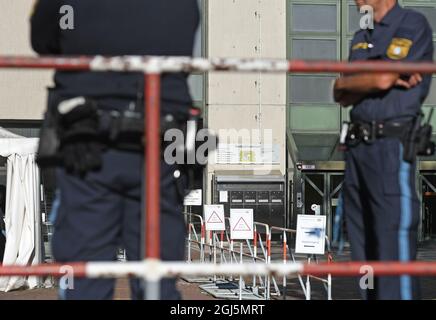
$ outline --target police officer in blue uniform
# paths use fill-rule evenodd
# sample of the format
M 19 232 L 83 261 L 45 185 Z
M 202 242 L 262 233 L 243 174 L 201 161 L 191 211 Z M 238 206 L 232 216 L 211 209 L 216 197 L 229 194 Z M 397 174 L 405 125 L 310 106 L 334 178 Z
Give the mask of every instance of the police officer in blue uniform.
M 57 183 L 59 191 L 55 206 L 55 228 L 52 244 L 54 257 L 58 262 L 77 261 L 112 261 L 116 259 L 118 247 L 125 247 L 128 260 L 141 260 L 144 254 L 141 250 L 141 207 L 143 164 L 141 140 L 143 134 L 132 129 L 138 114 L 143 113 L 144 79 L 143 74 L 106 72 L 101 73 L 57 71 L 54 77 L 55 87 L 49 91 L 48 107 L 41 136 L 38 158 L 40 166 L 57 165 Z M 199 17 L 197 0 L 38 0 L 35 5 L 31 20 L 31 40 L 33 48 L 38 54 L 51 55 L 156 55 L 191 56 Z M 180 186 L 187 186 L 176 165 L 169 165 L 162 161 L 161 168 L 161 254 L 163 260 L 184 260 L 185 227 L 182 213 L 183 197 L 180 193 Z M 179 123 L 186 121 L 192 101 L 188 90 L 187 74 L 164 74 L 162 81 L 162 114 Z M 115 279 L 75 279 L 73 288 L 61 288 L 59 297 L 67 299 L 112 299 Z M 161 284 L 161 299 L 180 299 L 175 279 L 165 279 Z M 130 282 L 132 299 L 142 299 L 144 290 L 140 281 L 135 279 Z M 47 150 L 55 151 L 47 155 Z
M 417 248 L 417 233 L 419 218 L 419 204 L 415 189 L 416 154 L 431 153 L 433 146 L 429 140 L 431 128 L 421 125 L 420 108 L 429 92 L 431 75 L 387 73 L 376 74 L 360 73 L 341 77 L 336 80 L 334 88 L 334 100 L 345 106 L 353 105 L 350 115 L 352 122 L 348 125 L 345 143 L 347 147 L 345 179 L 343 187 L 343 206 L 351 248 L 353 261 L 398 261 L 405 262 L 415 260 Z M 374 60 L 410 62 L 432 61 L 433 54 L 432 31 L 425 17 L 420 13 L 400 7 L 395 0 L 355 0 L 357 6 L 372 5 L 374 16 L 374 28 L 362 29 L 356 32 L 351 44 L 350 61 Z M 416 279 L 406 275 L 392 277 L 376 277 L 373 288 L 360 288 L 364 299 L 419 299 L 419 287 Z

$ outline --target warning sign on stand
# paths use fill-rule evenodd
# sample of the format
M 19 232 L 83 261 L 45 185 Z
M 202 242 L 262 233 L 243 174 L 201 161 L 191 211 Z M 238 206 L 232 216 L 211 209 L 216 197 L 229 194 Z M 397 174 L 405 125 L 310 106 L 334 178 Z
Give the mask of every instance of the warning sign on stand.
M 239 218 L 239 219 L 234 226 L 233 231 L 251 231 L 251 229 L 248 225 L 243 217 Z
M 298 215 L 297 218 L 296 248 L 295 251 L 297 253 L 314 254 L 325 254 L 325 243 L 326 221 L 326 215 Z
M 185 196 L 184 201 L 184 205 L 187 206 L 201 206 L 202 204 L 202 189 L 193 189 L 195 190 L 191 190 L 189 194 Z
M 245 239 L 249 240 L 253 239 L 253 209 L 230 209 L 230 215 L 231 235 L 231 239 L 240 240 L 245 240 Z
M 222 205 L 204 205 L 204 217 L 206 224 L 206 230 L 211 231 L 218 231 L 225 230 L 225 225 L 224 220 L 225 222 L 224 213 L 224 206 Z

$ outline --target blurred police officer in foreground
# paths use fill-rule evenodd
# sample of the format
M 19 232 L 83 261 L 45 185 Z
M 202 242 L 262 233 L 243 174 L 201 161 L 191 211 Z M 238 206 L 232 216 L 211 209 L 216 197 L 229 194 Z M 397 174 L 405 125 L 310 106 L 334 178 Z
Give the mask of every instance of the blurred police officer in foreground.
M 57 183 L 59 190 L 53 239 L 53 253 L 56 261 L 110 261 L 116 259 L 118 247 L 125 247 L 128 260 L 140 260 L 143 255 L 140 249 L 142 180 L 143 176 L 142 133 L 138 131 L 138 113 L 142 122 L 144 91 L 143 75 L 138 73 L 127 73 L 55 72 L 55 88 L 49 90 L 48 106 L 42 131 L 38 159 L 40 166 L 57 165 Z M 44 55 L 153 55 L 191 56 L 199 17 L 197 0 L 38 0 L 35 6 L 31 20 L 31 42 L 35 51 Z M 161 254 L 163 260 L 183 260 L 185 227 L 182 213 L 183 197 L 176 182 L 179 174 L 176 165 L 167 165 L 162 160 L 161 169 Z M 179 123 L 186 121 L 191 102 L 185 74 L 163 75 L 162 90 L 162 115 Z M 74 289 L 61 289 L 59 297 L 69 299 L 112 299 L 115 280 L 99 279 L 74 279 Z M 174 279 L 162 280 L 161 299 L 179 299 L 180 295 L 176 288 Z M 143 299 L 143 289 L 139 280 L 131 280 L 132 298 Z M 60 22 L 64 14 L 70 14 L 73 8 L 73 20 Z
M 336 80 L 334 90 L 335 100 L 344 106 L 353 105 L 350 115 L 351 122 L 346 129 L 346 168 L 343 192 L 343 205 L 351 247 L 353 260 L 410 261 L 416 259 L 419 204 L 415 189 L 416 155 L 432 154 L 433 145 L 430 141 L 431 126 L 421 125 L 421 106 L 429 92 L 431 75 L 387 73 L 360 73 L 341 77 Z M 425 17 L 420 13 L 400 7 L 395 0 L 355 0 L 357 6 L 370 5 L 374 11 L 374 29 L 363 29 L 356 32 L 351 44 L 350 61 L 371 60 L 410 62 L 432 61 L 433 54 L 432 31 Z M 419 297 L 417 280 L 407 275 L 392 277 L 379 277 L 375 279 L 374 289 L 361 288 L 365 299 L 413 299 Z

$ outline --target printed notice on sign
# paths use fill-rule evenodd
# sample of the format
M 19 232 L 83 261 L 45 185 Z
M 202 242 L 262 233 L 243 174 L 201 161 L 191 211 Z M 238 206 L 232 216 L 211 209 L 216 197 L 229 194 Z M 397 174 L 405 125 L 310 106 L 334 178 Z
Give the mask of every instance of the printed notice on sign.
M 206 224 L 206 230 L 211 231 L 220 231 L 225 230 L 224 215 L 224 206 L 222 205 L 204 205 L 204 217 Z
M 219 191 L 219 202 L 222 203 L 227 203 L 228 201 L 228 191 Z
M 281 147 L 277 144 L 272 145 L 270 144 L 231 144 L 219 143 L 215 155 L 217 164 L 280 164 L 280 153 Z
M 187 206 L 201 206 L 202 204 L 202 189 L 194 189 L 196 190 L 192 190 L 184 199 L 184 205 Z
M 238 240 L 249 240 L 253 239 L 253 209 L 230 209 L 230 215 L 231 235 L 231 239 Z
M 297 224 L 296 247 L 296 253 L 313 254 L 325 254 L 325 240 L 326 220 L 326 216 L 320 215 L 297 215 Z

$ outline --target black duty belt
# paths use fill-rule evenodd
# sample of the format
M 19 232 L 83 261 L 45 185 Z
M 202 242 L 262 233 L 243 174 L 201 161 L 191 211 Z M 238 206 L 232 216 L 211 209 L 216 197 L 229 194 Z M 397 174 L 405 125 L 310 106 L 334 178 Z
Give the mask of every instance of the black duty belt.
M 377 139 L 392 137 L 402 140 L 406 138 L 410 132 L 413 126 L 413 121 L 398 122 L 392 121 L 386 122 L 375 121 L 371 122 L 358 122 L 344 123 L 342 128 L 340 140 L 340 145 L 353 146 L 361 142 L 371 143 Z
M 106 110 L 98 110 L 99 122 L 99 130 L 102 140 L 110 146 L 126 150 L 139 151 L 143 151 L 144 139 L 144 118 L 142 113 L 127 110 L 123 111 L 118 111 L 114 110 L 110 111 Z M 197 121 L 200 114 L 199 109 L 192 107 L 190 110 L 190 118 L 187 118 L 183 121 L 175 115 L 171 114 L 161 114 L 160 129 L 162 135 L 168 130 L 173 129 L 177 129 L 181 130 L 187 135 L 185 131 L 193 128 L 187 128 L 187 120 Z M 195 133 L 193 138 L 195 139 L 197 127 L 194 127 Z M 162 143 L 164 141 L 163 136 L 162 137 Z

